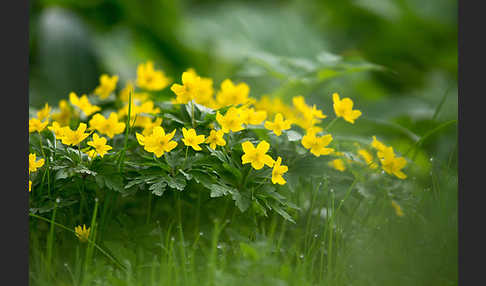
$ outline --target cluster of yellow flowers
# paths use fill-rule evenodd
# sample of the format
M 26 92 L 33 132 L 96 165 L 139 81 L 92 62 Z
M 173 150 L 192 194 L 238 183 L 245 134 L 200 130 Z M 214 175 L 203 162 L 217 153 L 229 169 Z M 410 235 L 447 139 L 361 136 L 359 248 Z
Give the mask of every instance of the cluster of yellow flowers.
M 174 83 L 169 88 L 176 96 L 171 102 L 175 104 L 186 104 L 192 101 L 203 106 L 216 110 L 217 128 L 213 123 L 209 135 L 197 134 L 195 129 L 182 128 L 182 143 L 196 151 L 202 151 L 200 144 L 208 144 L 211 149 L 226 145 L 225 134 L 244 130 L 249 125 L 261 125 L 276 136 L 280 136 L 294 124 L 306 131 L 299 142 L 316 157 L 324 155 L 342 155 L 328 146 L 333 140 L 332 134 L 322 134 L 325 130 L 319 125 L 327 116 L 314 105 L 308 105 L 303 96 L 292 97 L 292 105 L 287 105 L 280 99 L 266 96 L 256 99 L 249 96 L 250 88 L 246 83 L 234 83 L 229 79 L 222 80 L 219 91 L 215 92 L 212 79 L 199 76 L 193 68 L 182 73 L 182 84 Z M 130 93 L 132 98 L 130 113 L 130 125 L 142 128 L 142 132 L 136 132 L 136 140 L 147 151 L 153 153 L 158 158 L 177 147 L 178 143 L 174 139 L 176 129 L 167 134 L 162 126 L 163 119 L 159 116 L 161 111 L 150 98 L 150 92 L 162 90 L 170 85 L 171 81 L 161 70 L 155 69 L 153 63 L 149 61 L 138 65 L 136 82 L 127 81 L 125 86 L 117 95 L 123 106 L 119 111 L 103 115 L 100 107 L 92 103 L 86 93 L 79 97 L 73 91 L 69 95 L 69 103 L 65 100 L 59 101 L 58 112 L 52 113 L 48 103 L 37 113 L 37 117 L 29 120 L 29 132 L 41 132 L 47 127 L 65 145 L 78 145 L 92 134 L 92 140 L 86 143 L 93 149 L 87 150 L 89 157 L 103 156 L 112 149 L 104 135 L 111 139 L 116 135 L 124 132 L 126 125 L 123 121 L 128 115 Z M 250 163 L 254 169 L 259 170 L 265 165 L 273 167 L 272 180 L 274 184 L 285 184 L 285 180 L 282 176 L 288 169 L 278 156 L 276 161 L 266 154 L 270 147 L 269 142 L 261 141 L 256 147 L 248 141 L 242 144 L 243 151 L 242 164 Z M 378 151 L 377 155 L 384 171 L 401 179 L 407 178 L 401 170 L 406 164 L 406 159 L 396 156 L 392 147 L 387 146 L 373 138 L 372 147 Z M 332 96 L 335 119 L 341 118 L 352 124 L 362 115 L 361 111 L 353 109 L 353 101 L 349 98 L 342 98 L 335 92 Z M 100 78 L 100 83 L 93 92 L 101 100 L 106 100 L 115 92 L 119 76 L 111 76 L 104 74 Z M 371 169 L 378 167 L 369 151 L 360 148 L 357 153 Z M 72 130 L 69 125 L 72 117 L 79 117 L 79 110 L 85 117 L 88 124 L 80 122 L 76 130 Z M 346 170 L 345 163 L 340 157 L 329 162 L 330 166 L 340 171 Z M 226 113 L 218 110 L 227 106 Z

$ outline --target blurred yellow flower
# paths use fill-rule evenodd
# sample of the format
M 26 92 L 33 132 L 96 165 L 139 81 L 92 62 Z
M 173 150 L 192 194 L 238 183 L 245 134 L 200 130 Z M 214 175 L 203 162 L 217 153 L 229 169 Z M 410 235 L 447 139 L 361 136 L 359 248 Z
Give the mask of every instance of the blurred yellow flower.
M 38 118 L 31 118 L 33 119 L 29 119 L 29 133 L 35 132 L 39 132 L 39 133 L 45 129 L 48 124 L 48 121 L 41 122 Z
M 63 128 L 57 121 L 53 121 L 51 124 L 51 126 L 48 126 L 48 129 L 52 131 L 57 139 L 61 139 L 63 135 Z
M 249 98 L 248 97 L 250 89 L 246 83 L 239 83 L 235 85 L 230 79 L 225 79 L 221 84 L 220 90 L 218 92 L 216 96 L 216 100 L 219 106 L 222 107 L 232 105 L 244 104 L 248 102 Z
M 281 135 L 283 130 L 291 129 L 290 128 L 292 123 L 288 120 L 284 120 L 283 116 L 281 113 L 277 113 L 274 119 L 274 122 L 268 121 L 266 121 L 264 125 L 266 129 L 272 130 L 276 136 L 280 136 Z
M 345 120 L 353 124 L 356 119 L 362 115 L 361 111 L 357 110 L 352 110 L 353 106 L 353 101 L 349 98 L 343 98 L 341 101 L 338 93 L 333 93 L 333 105 L 335 113 L 337 117 L 341 117 Z
M 93 116 L 89 122 L 90 128 L 96 130 L 102 134 L 106 135 L 110 138 L 114 138 L 114 135 L 122 133 L 125 129 L 125 123 L 119 121 L 117 113 L 111 112 L 110 116 L 106 119 L 102 114 L 98 113 Z
M 71 107 L 70 109 L 68 102 L 64 99 L 59 101 L 58 106 L 59 108 L 59 112 L 55 113 L 54 112 L 51 116 L 54 121 L 56 121 L 62 126 L 68 125 L 72 116 Z
M 89 116 L 95 112 L 96 112 L 102 109 L 99 106 L 93 105 L 89 102 L 87 95 L 83 95 L 79 98 L 74 92 L 70 92 L 69 97 L 70 103 L 74 106 L 78 107 L 86 116 Z
M 404 214 L 400 205 L 393 200 L 392 199 L 391 204 L 395 211 L 396 215 L 400 217 L 404 216 Z
M 147 136 L 151 134 L 152 134 L 154 128 L 158 126 L 161 126 L 163 120 L 160 116 L 153 121 L 150 120 L 145 123 L 143 127 L 142 135 Z
M 51 107 L 49 107 L 48 103 L 45 103 L 45 105 L 42 109 L 37 112 L 37 117 L 40 121 L 44 121 L 45 119 L 49 119 L 51 110 Z
M 111 93 L 115 90 L 117 84 L 118 78 L 117 74 L 111 77 L 110 76 L 106 74 L 102 74 L 99 79 L 100 83 L 95 89 L 93 93 L 98 95 L 100 99 L 104 99 L 108 98 Z
M 359 149 L 358 151 L 358 155 L 362 157 L 366 164 L 372 169 L 375 169 L 379 166 L 374 162 L 373 161 L 373 155 L 368 152 L 367 150 L 363 149 Z
M 161 90 L 168 86 L 170 82 L 170 80 L 165 74 L 162 70 L 154 70 L 154 66 L 152 61 L 147 61 L 146 63 L 142 63 L 138 65 L 137 70 L 137 77 L 136 82 L 137 86 L 148 90 L 155 91 Z
M 342 172 L 346 170 L 346 168 L 342 159 L 335 159 L 331 161 L 330 160 L 329 165 L 332 167 L 337 170 Z

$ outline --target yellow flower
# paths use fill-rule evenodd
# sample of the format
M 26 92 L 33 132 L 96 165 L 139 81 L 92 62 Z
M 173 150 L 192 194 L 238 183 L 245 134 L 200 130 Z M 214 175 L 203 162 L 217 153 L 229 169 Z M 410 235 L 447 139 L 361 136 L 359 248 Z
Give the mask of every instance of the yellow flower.
M 391 202 L 392 206 L 395 210 L 396 215 L 400 217 L 404 216 L 404 214 L 402 210 L 400 205 L 393 200 Z
M 40 133 L 41 131 L 45 129 L 45 128 L 48 124 L 48 121 L 41 122 L 38 118 L 31 118 L 33 119 L 29 119 L 29 133 L 36 132 L 36 131 Z
M 30 153 L 29 156 L 29 174 L 32 172 L 36 172 L 38 168 L 42 167 L 44 164 L 44 159 L 42 159 L 42 158 L 36 161 L 36 154 L 34 153 Z
M 379 151 L 382 151 L 382 153 L 387 146 L 378 140 L 377 141 L 376 136 L 372 136 L 373 140 L 372 141 L 371 146 Z
M 337 117 L 341 117 L 345 120 L 353 124 L 356 119 L 362 115 L 361 111 L 357 110 L 352 110 L 353 106 L 353 101 L 349 98 L 344 98 L 340 100 L 338 93 L 333 93 L 333 105 L 335 113 Z
M 110 116 L 107 119 L 99 113 L 95 114 L 89 122 L 90 128 L 98 131 L 102 134 L 106 135 L 110 138 L 114 138 L 114 135 L 122 133 L 125 129 L 125 123 L 118 121 L 118 116 L 115 112 L 111 112 Z
M 323 131 L 323 128 L 322 128 L 318 126 L 313 126 L 306 129 L 306 131 L 307 134 L 314 134 L 314 135 L 318 133 Z
M 120 100 L 124 102 L 129 102 L 130 92 L 132 92 L 132 99 L 135 99 L 143 102 L 143 101 L 147 100 L 150 96 L 147 92 L 135 93 L 134 90 L 135 88 L 132 82 L 128 81 L 123 89 L 120 91 L 119 96 Z
M 177 146 L 177 142 L 171 140 L 174 136 L 176 131 L 175 129 L 170 133 L 166 135 L 164 129 L 159 126 L 154 127 L 152 134 L 148 136 L 143 136 L 142 134 L 136 133 L 136 137 L 140 145 L 142 145 L 146 151 L 151 152 L 155 154 L 157 158 L 161 157 L 165 152 L 169 152 Z
M 170 80 L 165 74 L 162 70 L 154 70 L 154 66 L 152 61 L 147 61 L 144 65 L 144 63 L 139 64 L 137 68 L 137 75 L 136 84 L 140 87 L 149 90 L 156 91 L 161 90 L 170 84 Z
M 56 121 L 54 121 L 50 124 L 52 125 L 47 128 L 53 132 L 54 132 L 55 137 L 60 140 L 62 138 L 63 134 L 63 130 L 64 130 L 62 126 Z
M 76 227 L 75 228 L 75 234 L 81 242 L 87 242 L 90 234 L 90 228 L 85 228 L 87 227 L 83 224 L 82 228 L 80 225 Z
M 144 126 L 144 130 L 142 131 L 142 135 L 147 136 L 151 134 L 152 134 L 154 128 L 158 126 L 161 126 L 163 119 L 159 117 L 160 118 L 156 118 L 153 122 L 151 121 L 147 121 L 147 122 Z
M 210 135 L 206 138 L 205 143 L 210 144 L 210 148 L 214 150 L 214 148 L 215 150 L 217 145 L 220 146 L 225 146 L 226 144 L 226 142 L 223 137 L 224 136 L 224 132 L 221 130 L 211 130 L 210 133 Z
M 51 117 L 55 121 L 57 121 L 60 125 L 64 126 L 69 124 L 72 114 L 71 115 L 71 110 L 67 101 L 63 99 L 64 100 L 60 100 L 58 105 L 60 111 L 57 113 L 53 113 Z
M 87 125 L 84 123 L 80 123 L 77 129 L 78 130 L 71 130 L 70 126 L 63 127 L 63 135 L 61 139 L 63 144 L 68 145 L 76 145 L 80 143 L 87 137 L 91 134 L 89 133 L 83 133 L 87 130 Z
M 329 165 L 335 169 L 342 172 L 346 170 L 346 168 L 342 159 L 336 159 L 330 162 L 329 161 Z
M 29 192 L 31 192 L 32 182 L 33 181 L 29 180 Z
M 191 73 L 198 78 L 197 90 L 192 97 L 196 103 L 215 109 L 218 107 L 213 97 L 214 92 L 213 85 L 213 81 L 211 78 L 207 78 L 199 76 L 194 69 L 190 68 L 185 72 Z
M 97 152 L 95 149 L 91 149 L 85 153 L 90 157 L 88 158 L 91 158 L 92 159 L 96 157 L 98 153 Z
M 265 111 L 257 111 L 253 108 L 242 107 L 237 109 L 244 125 L 245 124 L 257 125 L 261 123 L 267 118 L 267 112 Z
M 49 107 L 48 103 L 45 103 L 45 104 L 44 108 L 43 108 L 37 112 L 37 117 L 40 121 L 44 121 L 45 119 L 49 119 L 50 115 L 51 107 Z
M 373 163 L 373 158 L 372 154 L 370 154 L 367 150 L 363 149 L 359 149 L 358 151 L 358 155 L 360 155 L 368 166 L 372 169 L 376 169 L 378 166 L 374 161 Z
M 117 84 L 118 78 L 117 74 L 111 77 L 110 76 L 106 74 L 102 74 L 100 77 L 99 82 L 100 80 L 100 85 L 96 87 L 96 88 L 93 93 L 98 95 L 100 99 L 104 99 L 108 98 L 111 93 L 115 90 Z
M 331 134 L 327 134 L 323 136 L 319 137 L 316 137 L 313 133 L 304 135 L 301 141 L 302 145 L 307 149 L 311 149 L 310 150 L 311 153 L 318 157 L 321 155 L 326 155 L 330 154 L 335 150 L 332 148 L 326 148 L 326 147 L 333 139 Z
M 272 130 L 273 131 L 275 135 L 279 136 L 282 134 L 282 130 L 286 130 L 291 128 L 291 122 L 288 120 L 284 120 L 282 115 L 283 114 L 279 113 L 274 117 L 274 122 L 268 121 L 266 121 L 264 125 L 266 129 Z
M 323 114 L 321 110 L 317 109 L 315 105 L 311 106 L 307 105 L 303 96 L 294 96 L 292 100 L 295 110 L 289 111 L 287 116 L 291 118 L 293 122 L 301 127 L 306 130 L 321 122 L 321 119 L 328 117 Z
M 274 161 L 270 156 L 266 154 L 270 147 L 269 143 L 262 141 L 258 144 L 256 148 L 254 146 L 250 141 L 242 142 L 242 147 L 245 154 L 242 157 L 242 164 L 250 163 L 253 168 L 257 170 L 261 169 L 265 165 L 270 166 L 268 167 L 273 167 Z
M 405 166 L 407 162 L 406 162 L 405 158 L 401 157 L 395 157 L 395 154 L 392 147 L 386 147 L 383 151 L 379 151 L 377 152 L 384 171 L 389 174 L 393 174 L 394 175 L 400 179 L 404 179 L 408 176 L 401 171 Z
M 198 145 L 201 144 L 205 141 L 205 136 L 203 135 L 197 135 L 195 129 L 190 128 L 192 129 L 187 130 L 187 129 L 183 127 L 182 130 L 183 136 L 182 140 L 186 146 L 191 146 L 194 150 L 199 151 L 203 149 Z
M 196 74 L 196 73 L 193 69 L 189 69 L 182 73 L 182 85 L 178 84 L 172 84 L 171 89 L 176 95 L 175 103 L 185 104 L 194 99 L 196 103 L 208 106 L 209 105 L 213 105 L 214 98 L 212 97 L 214 92 L 212 85 L 213 83 L 211 79 L 207 78 L 202 78 Z
M 281 165 L 281 161 L 282 161 L 281 157 L 277 157 L 277 159 L 273 167 L 272 174 L 272 182 L 273 184 L 277 184 L 284 185 L 286 182 L 282 175 L 288 171 L 288 167 L 284 165 Z
M 216 96 L 217 103 L 222 107 L 232 105 L 244 104 L 248 102 L 248 96 L 250 91 L 249 86 L 245 83 L 240 83 L 236 85 L 229 79 L 225 79 L 221 84 L 221 87 Z
M 160 108 L 156 107 L 153 101 L 149 100 L 140 105 L 135 104 L 132 102 L 130 114 L 130 125 L 141 127 L 143 127 L 149 123 L 147 122 L 151 122 L 151 118 L 147 116 L 142 115 L 141 113 L 146 114 L 156 115 L 156 114 L 160 113 Z M 128 115 L 129 104 L 127 103 L 123 108 L 118 111 L 118 115 L 120 118 Z
M 221 127 L 221 128 L 224 133 L 228 133 L 230 130 L 234 132 L 236 132 L 240 131 L 244 129 L 242 125 L 243 124 L 243 120 L 242 119 L 239 115 L 239 113 L 237 109 L 233 107 L 231 107 L 226 113 L 223 117 L 218 111 L 216 116 L 216 120 Z
M 106 145 L 107 141 L 107 139 L 103 137 L 100 137 L 97 133 L 93 134 L 92 141 L 87 142 L 87 146 L 88 145 L 94 148 L 95 148 L 97 154 L 99 154 L 102 158 L 110 149 L 111 151 L 112 147 L 108 145 Z
M 69 100 L 72 105 L 77 107 L 83 111 L 86 116 L 89 116 L 95 112 L 96 112 L 102 109 L 96 105 L 92 105 L 89 101 L 87 96 L 86 95 L 82 95 L 80 99 L 73 91 L 69 95 Z

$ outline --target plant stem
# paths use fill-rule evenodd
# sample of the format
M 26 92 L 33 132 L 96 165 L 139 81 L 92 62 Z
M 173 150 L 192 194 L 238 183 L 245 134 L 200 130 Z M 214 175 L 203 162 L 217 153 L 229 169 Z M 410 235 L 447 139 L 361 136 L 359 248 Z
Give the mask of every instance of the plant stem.
M 338 117 L 334 118 L 324 129 L 324 131 L 328 131 L 334 124 L 338 119 Z

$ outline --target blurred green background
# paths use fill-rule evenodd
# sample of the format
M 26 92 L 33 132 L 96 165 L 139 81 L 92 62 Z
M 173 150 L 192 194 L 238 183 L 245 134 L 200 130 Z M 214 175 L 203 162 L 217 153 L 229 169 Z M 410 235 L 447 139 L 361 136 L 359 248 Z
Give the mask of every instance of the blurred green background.
M 53 105 L 60 99 L 67 98 L 68 92 L 89 93 L 94 89 L 101 73 L 117 74 L 120 78 L 118 90 L 123 87 L 125 80 L 135 78 L 136 64 L 151 59 L 176 82 L 180 82 L 181 72 L 192 66 L 200 75 L 213 77 L 216 89 L 224 78 L 247 81 L 251 88 L 251 96 L 258 97 L 264 94 L 277 95 L 287 99 L 302 93 L 308 102 L 317 104 L 327 114 L 332 113 L 330 96 L 333 91 L 352 98 L 364 114 L 360 131 L 369 135 L 378 126 L 390 130 L 381 137 L 405 151 L 407 147 L 432 130 L 439 128 L 441 132 L 431 134 L 422 145 L 428 157 L 437 157 L 454 162 L 457 148 L 457 126 L 448 122 L 457 119 L 457 0 L 413 0 L 269 1 L 248 1 L 96 0 L 39 0 L 30 2 L 30 52 L 29 56 L 30 104 L 37 109 L 46 101 Z M 342 72 L 338 69 L 351 65 L 355 68 Z

